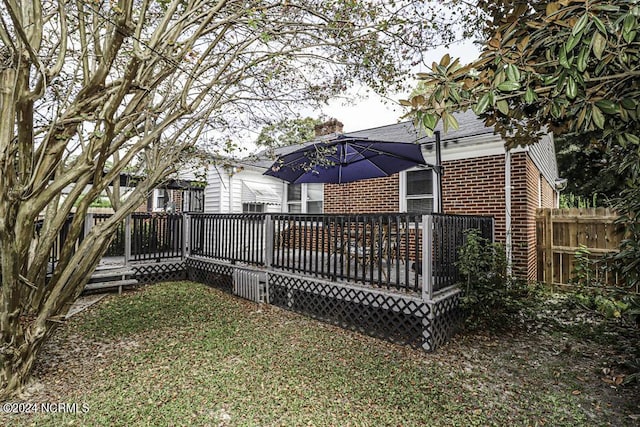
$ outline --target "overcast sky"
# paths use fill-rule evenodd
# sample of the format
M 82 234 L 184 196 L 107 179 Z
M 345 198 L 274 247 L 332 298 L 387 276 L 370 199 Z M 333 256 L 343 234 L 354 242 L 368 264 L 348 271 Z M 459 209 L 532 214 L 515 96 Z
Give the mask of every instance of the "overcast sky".
M 363 88 L 356 88 L 349 93 L 350 97 L 364 96 L 364 100 L 359 101 L 354 105 L 345 105 L 344 100 L 336 100 L 330 103 L 321 113 L 331 118 L 336 118 L 344 124 L 344 132 L 350 132 L 397 123 L 405 111 L 397 103 L 400 98 L 408 98 L 408 94 L 399 94 L 390 101 L 385 102 L 381 97 Z M 452 58 L 459 57 L 462 63 L 469 63 L 478 57 L 479 53 L 478 47 L 474 46 L 470 40 L 446 48 L 442 47 L 428 53 L 428 63 L 437 62 L 448 52 Z M 313 117 L 319 115 L 316 113 L 308 114 Z M 426 70 L 415 70 L 418 72 Z

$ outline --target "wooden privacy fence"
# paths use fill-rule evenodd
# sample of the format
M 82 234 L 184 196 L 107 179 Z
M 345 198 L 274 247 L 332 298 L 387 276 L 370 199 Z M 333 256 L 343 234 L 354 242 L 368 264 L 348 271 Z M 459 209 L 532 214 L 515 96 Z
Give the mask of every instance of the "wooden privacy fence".
M 624 228 L 614 222 L 619 217 L 615 212 L 607 208 L 584 208 L 580 209 L 538 209 L 536 217 L 537 244 L 538 280 L 545 283 L 564 286 L 571 285 L 576 277 L 576 252 L 586 250 L 590 259 L 595 260 L 600 258 L 604 255 L 617 252 L 618 246 L 624 235 Z M 613 286 L 624 286 L 624 279 L 604 268 L 594 268 L 591 280 Z M 638 292 L 638 288 L 632 291 Z

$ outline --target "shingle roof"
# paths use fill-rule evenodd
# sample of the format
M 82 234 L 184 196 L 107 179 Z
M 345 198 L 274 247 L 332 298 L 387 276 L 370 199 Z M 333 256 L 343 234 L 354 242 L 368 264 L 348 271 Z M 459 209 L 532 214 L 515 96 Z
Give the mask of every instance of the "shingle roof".
M 423 130 L 415 126 L 412 120 L 394 124 L 345 133 L 346 136 L 393 142 L 427 142 L 433 140 L 432 136 L 428 138 Z M 435 128 L 441 132 L 441 141 L 447 141 L 485 134 L 493 134 L 495 130 L 491 127 L 486 127 L 481 119 L 477 117 L 473 111 L 469 110 L 465 112 L 453 113 L 459 124 L 459 130 L 450 130 L 445 134 L 442 128 L 442 122 Z M 335 138 L 338 134 L 328 134 L 304 143 L 292 145 L 271 150 L 265 150 L 249 158 L 243 159 L 242 163 L 266 169 L 272 165 L 276 157 L 284 155 L 311 144 Z
M 425 142 L 430 139 L 421 128 L 415 128 L 413 121 L 406 121 L 395 124 L 353 132 L 346 133 L 347 136 L 362 137 L 366 137 L 370 139 L 387 141 L 402 142 Z M 465 112 L 454 113 L 459 125 L 459 130 L 450 130 L 445 134 L 442 127 L 442 122 L 439 122 L 435 130 L 441 132 L 441 141 L 458 139 L 483 134 L 493 134 L 495 130 L 491 127 L 486 127 L 481 119 L 477 117 L 473 111 L 469 110 Z

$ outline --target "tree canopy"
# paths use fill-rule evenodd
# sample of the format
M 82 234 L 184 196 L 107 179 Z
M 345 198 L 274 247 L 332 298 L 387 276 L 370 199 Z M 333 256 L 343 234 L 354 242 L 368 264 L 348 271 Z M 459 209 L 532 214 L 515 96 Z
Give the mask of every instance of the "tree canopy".
M 451 39 L 453 22 L 439 18 L 440 5 L 411 0 L 368 2 L 325 0 L 271 2 L 256 0 L 117 0 L 112 2 L 3 0 L 0 6 L 0 274 L 2 282 L 0 298 L 0 397 L 16 392 L 29 375 L 38 349 L 84 286 L 122 219 L 145 200 L 149 191 L 197 151 L 196 144 L 225 140 L 228 135 L 284 116 L 301 105 L 315 105 L 359 81 L 381 92 L 401 85 L 410 66 L 420 61 L 424 42 L 438 44 Z M 91 229 L 76 248 L 89 204 L 106 191 L 116 212 L 107 220 Z M 126 198 L 119 189 L 120 174 L 135 169 L 142 178 Z M 57 264 L 49 265 L 49 257 L 63 226 L 71 220 Z
M 315 137 L 315 126 L 321 123 L 321 119 L 314 119 L 310 117 L 301 118 L 287 119 L 263 127 L 256 140 L 256 146 L 267 148 L 276 148 L 300 143 L 308 141 Z
M 606 161 L 615 167 L 617 178 L 624 183 L 616 204 L 629 233 L 616 257 L 628 283 L 632 285 L 640 280 L 640 75 L 640 36 L 638 30 L 640 3 L 636 0 L 622 2 L 610 0 L 564 0 L 552 2 L 505 1 L 485 9 L 490 18 L 484 32 L 488 38 L 479 59 L 468 65 L 462 65 L 448 55 L 432 65 L 430 72 L 419 75 L 420 82 L 414 96 L 403 104 L 410 106 L 417 118 L 427 130 L 433 130 L 440 119 L 445 129 L 458 127 L 452 111 L 471 108 L 500 133 L 511 147 L 533 143 L 547 129 L 559 134 L 579 136 L 583 149 L 598 147 L 606 156 Z

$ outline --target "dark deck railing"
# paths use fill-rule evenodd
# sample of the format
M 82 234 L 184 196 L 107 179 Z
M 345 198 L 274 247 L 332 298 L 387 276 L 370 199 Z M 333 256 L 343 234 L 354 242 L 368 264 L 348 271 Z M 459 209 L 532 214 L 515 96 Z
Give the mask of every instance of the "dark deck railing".
M 177 258 L 183 256 L 183 228 L 184 216 L 180 214 L 136 213 L 131 215 L 131 257 L 133 261 L 148 260 L 159 260 L 170 258 Z
M 241 262 L 256 265 L 265 265 L 266 233 L 265 223 L 267 216 L 263 214 L 191 214 L 190 219 L 190 238 L 191 254 L 234 263 Z
M 462 281 L 457 266 L 459 249 L 464 243 L 465 230 L 478 229 L 483 237 L 493 240 L 493 219 L 488 217 L 449 215 L 426 215 L 399 213 L 344 215 L 338 214 L 311 215 L 307 214 L 157 214 L 135 213 L 122 222 L 107 251 L 106 256 L 124 256 L 125 262 L 179 258 L 189 254 L 227 262 L 263 266 L 308 276 L 358 283 L 368 286 L 420 293 L 425 298 L 431 299 L 435 293 L 445 291 Z M 51 251 L 50 267 L 56 264 L 72 218 L 69 217 Z M 87 219 L 86 230 L 107 219 L 110 215 L 92 214 Z M 43 226 L 36 223 L 37 232 Z
M 66 241 L 70 230 L 71 224 L 74 218 L 74 214 L 70 214 L 66 219 L 58 235 L 54 241 L 49 254 L 47 273 L 50 274 L 58 263 L 61 254 L 62 248 Z M 43 227 L 43 220 L 37 220 L 35 224 L 35 231 L 38 236 L 41 232 Z M 84 238 L 84 230 L 80 230 L 79 242 Z M 77 242 L 74 248 L 74 252 L 77 247 Z
M 271 266 L 282 270 L 334 280 L 348 280 L 381 287 L 410 290 L 414 291 L 419 289 L 418 271 L 410 266 L 420 257 L 420 246 L 416 241 L 421 216 L 408 214 L 316 215 L 301 215 L 275 214 L 272 217 L 273 225 L 273 252 Z
M 437 292 L 450 288 L 461 280 L 457 267 L 458 251 L 464 242 L 464 232 L 471 228 L 478 228 L 484 237 L 493 238 L 493 218 L 447 215 L 423 215 L 399 213 L 350 215 L 334 214 L 194 214 L 190 216 L 190 232 L 191 254 L 223 261 L 265 266 L 298 274 L 336 280 L 355 282 L 369 286 L 423 293 L 430 298 Z M 424 241 L 424 229 L 429 230 Z M 426 249 L 429 256 L 422 257 Z
M 459 248 L 465 243 L 465 231 L 472 229 L 478 229 L 481 236 L 492 241 L 494 237 L 494 226 L 493 219 L 489 217 L 476 216 L 432 214 L 431 218 L 432 224 L 432 278 L 433 282 L 431 287 L 434 293 L 455 285 L 463 280 L 456 265 L 459 259 Z

